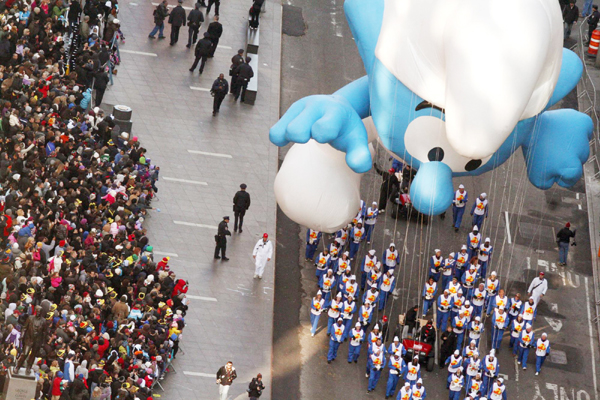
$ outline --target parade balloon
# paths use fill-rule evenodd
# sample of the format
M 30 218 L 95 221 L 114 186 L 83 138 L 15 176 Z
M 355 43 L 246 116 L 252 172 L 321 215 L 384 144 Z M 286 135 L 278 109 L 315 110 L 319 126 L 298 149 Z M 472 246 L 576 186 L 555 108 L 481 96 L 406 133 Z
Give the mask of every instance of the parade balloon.
M 359 196 L 347 187 L 342 192 L 335 184 L 315 183 L 322 177 L 336 176 L 340 182 L 353 182 L 373 166 L 367 131 L 361 120 L 371 116 L 377 132 L 377 139 L 393 156 L 419 170 L 410 189 L 411 200 L 417 210 L 428 215 L 442 214 L 451 203 L 453 194 L 452 177 L 476 176 L 499 167 L 520 147 L 524 154 L 529 179 L 537 188 L 548 189 L 555 183 L 568 188 L 580 180 L 583 165 L 589 156 L 589 143 L 593 130 L 593 122 L 589 116 L 571 109 L 548 110 L 575 88 L 582 74 L 583 66 L 577 55 L 563 47 L 563 24 L 559 2 L 551 0 L 375 0 L 365 3 L 361 0 L 346 0 L 343 6 L 367 74 L 330 95 L 309 96 L 294 103 L 270 132 L 270 140 L 279 147 L 292 143 L 320 142 L 346 154 L 345 160 L 349 168 L 332 167 L 331 158 L 341 159 L 339 155 L 312 157 L 308 169 L 295 171 L 296 184 L 305 186 L 293 189 L 314 198 L 307 208 L 291 203 L 285 185 L 276 185 L 276 197 L 284 212 L 296 222 L 324 231 L 348 222 L 354 215 L 348 212 L 344 222 L 335 207 L 352 208 Z

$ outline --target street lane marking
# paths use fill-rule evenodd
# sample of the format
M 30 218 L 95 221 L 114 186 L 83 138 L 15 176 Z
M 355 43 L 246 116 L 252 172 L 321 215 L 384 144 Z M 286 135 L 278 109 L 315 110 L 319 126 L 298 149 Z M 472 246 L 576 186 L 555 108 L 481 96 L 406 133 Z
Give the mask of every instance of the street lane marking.
M 191 7 L 186 6 L 182 6 L 183 9 L 188 10 L 193 10 L 193 8 Z M 158 6 L 160 4 L 158 3 L 152 2 L 151 4 L 154 6 Z M 173 8 L 176 6 L 174 5 L 167 5 L 168 8 Z
M 576 193 L 576 199 L 579 200 L 580 198 L 580 194 L 578 193 Z
M 201 91 L 210 92 L 211 89 L 199 87 L 190 86 L 190 89 L 193 90 Z
M 553 330 L 556 332 L 558 332 L 561 330 L 562 326 L 563 325 L 561 320 L 547 317 L 545 317 L 545 319 Z
M 224 45 L 217 45 L 217 48 L 228 49 L 228 50 L 232 50 L 232 47 Z
M 122 53 L 125 53 L 141 55 L 153 57 L 157 57 L 158 55 L 155 53 L 151 53 L 139 51 L 132 50 L 126 49 L 120 49 L 118 50 Z
M 187 371 L 183 371 L 184 376 L 185 375 L 201 377 L 214 378 L 215 378 L 216 375 L 215 374 L 203 373 Z
M 592 360 L 592 372 L 594 387 L 594 391 L 596 400 L 598 400 L 598 389 L 596 371 L 595 352 L 593 340 L 592 318 L 591 314 L 590 303 L 590 299 L 588 283 L 588 279 L 589 278 L 585 277 L 586 299 L 589 329 L 590 345 Z
M 515 373 L 515 381 L 518 382 L 519 380 L 519 367 L 516 356 L 514 359 Z M 516 343 L 515 344 L 516 346 Z
M 217 299 L 212 297 L 208 297 L 198 296 L 186 294 L 186 297 L 190 299 L 201 300 L 206 301 L 217 302 Z
M 214 229 L 218 229 L 218 226 L 203 224 L 192 223 L 184 221 L 178 221 L 174 220 L 173 223 L 180 225 L 190 226 L 203 228 Z
M 507 234 L 507 238 L 508 244 L 512 244 L 511 237 L 508 212 L 506 210 L 505 213 L 506 226 Z
M 232 156 L 228 154 L 216 153 L 208 152 L 193 150 L 188 150 L 189 153 L 203 155 L 211 156 L 215 157 L 228 158 L 232 158 Z
M 582 205 L 580 204 L 578 204 L 578 209 L 581 210 L 582 210 Z
M 155 251 L 152 253 L 159 255 L 161 255 L 171 257 L 179 257 L 177 253 L 164 252 L 160 251 Z
M 190 180 L 177 178 L 167 177 L 162 177 L 163 180 L 167 180 L 168 181 L 186 183 L 200 185 L 208 185 L 207 182 L 205 182 Z

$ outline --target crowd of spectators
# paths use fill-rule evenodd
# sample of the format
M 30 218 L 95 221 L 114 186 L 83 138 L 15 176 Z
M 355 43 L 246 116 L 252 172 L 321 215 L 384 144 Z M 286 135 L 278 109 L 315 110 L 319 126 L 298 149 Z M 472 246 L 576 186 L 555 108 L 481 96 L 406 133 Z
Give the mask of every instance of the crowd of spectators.
M 103 39 L 110 41 L 119 28 L 116 1 L 87 0 L 83 8 L 76 0 L 64 5 L 61 0 L 4 0 L 0 7 L 0 389 L 10 373 L 35 375 L 37 385 L 35 399 L 72 400 L 95 399 L 146 400 L 176 354 L 187 308 L 187 283 L 170 270 L 168 258 L 156 259 L 143 226 L 155 191 L 159 168 L 152 165 L 138 139 L 121 130 L 110 114 L 99 108 L 104 90 L 96 82 L 104 82 L 110 50 Z M 101 94 L 92 105 L 92 88 Z

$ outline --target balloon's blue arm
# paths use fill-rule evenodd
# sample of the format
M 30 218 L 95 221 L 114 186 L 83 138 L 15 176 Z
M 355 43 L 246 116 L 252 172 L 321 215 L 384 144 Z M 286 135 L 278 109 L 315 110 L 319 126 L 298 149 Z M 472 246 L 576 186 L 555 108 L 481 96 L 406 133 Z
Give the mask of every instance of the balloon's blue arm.
M 517 127 L 517 131 L 521 129 L 530 130 L 530 135 L 524 141 L 522 145 L 524 155 L 526 160 L 528 176 L 533 185 L 541 189 L 548 189 L 555 183 L 564 187 L 571 187 L 579 180 L 583 172 L 582 166 L 589 157 L 589 142 L 593 133 L 593 122 L 589 116 L 572 109 L 559 109 L 550 111 L 545 111 L 536 117 L 521 121 Z M 568 49 L 564 49 L 561 70 L 557 84 L 546 110 L 557 103 L 575 88 L 583 72 L 583 66 L 578 56 Z
M 368 146 L 368 137 L 362 119 L 368 117 L 370 108 L 368 76 L 365 76 L 349 84 L 331 95 L 314 95 L 299 100 L 293 104 L 276 124 L 270 129 L 270 141 L 278 146 L 284 146 L 291 142 L 298 143 L 307 143 L 311 138 L 320 143 L 328 143 L 338 150 L 345 152 L 347 165 L 359 174 L 369 170 L 373 164 Z M 345 0 L 344 9 L 368 75 L 376 58 L 374 54 L 383 16 L 383 0 L 372 0 L 367 7 L 359 0 Z

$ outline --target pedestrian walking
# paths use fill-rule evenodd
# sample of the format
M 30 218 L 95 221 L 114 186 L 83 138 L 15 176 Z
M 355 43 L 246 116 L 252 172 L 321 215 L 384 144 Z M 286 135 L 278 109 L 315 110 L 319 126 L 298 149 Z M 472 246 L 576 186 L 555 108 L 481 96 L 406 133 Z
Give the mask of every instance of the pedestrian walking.
M 220 107 L 223 101 L 227 94 L 228 90 L 228 84 L 225 78 L 224 79 L 224 74 L 220 74 L 218 78 L 214 81 L 211 89 L 211 93 L 213 96 L 213 111 L 212 115 L 215 116 L 219 113 Z M 240 234 L 242 231 L 240 227 Z M 236 220 L 237 222 L 237 215 Z
M 186 25 L 186 13 L 182 6 L 183 0 L 178 0 L 178 4 L 170 13 L 168 22 L 171 26 L 170 45 L 172 46 L 178 42 L 180 27 Z
M 590 44 L 593 32 L 597 27 L 600 20 L 600 13 L 598 10 L 598 6 L 594 4 L 592 8 L 593 10 L 587 21 L 588 22 L 589 30 L 588 28 L 587 46 L 591 45 Z
M 251 400 L 257 400 L 262 394 L 262 392 L 265 388 L 264 384 L 262 380 L 262 374 L 258 373 L 256 377 L 257 378 L 253 378 L 249 385 L 248 391 L 248 395 L 250 399 Z
M 243 183 L 240 185 L 240 189 L 235 195 L 233 199 L 234 223 L 234 232 L 237 232 L 238 228 L 240 233 L 242 233 L 243 220 L 246 212 L 249 208 L 251 204 L 250 194 L 246 191 L 247 185 Z M 219 77 L 221 78 L 223 74 Z
M 375 224 L 376 224 L 377 220 L 378 213 L 379 211 L 377 206 L 377 202 L 373 202 L 371 207 L 368 208 L 365 215 L 365 225 L 367 245 L 371 243 L 371 236 L 373 232 Z
M 539 276 L 533 279 L 528 289 L 528 294 L 534 301 L 537 306 L 542 297 L 546 294 L 548 287 L 548 283 L 545 278 L 545 274 L 542 270 L 539 274 Z
M 316 295 L 312 300 L 311 307 L 310 319 L 311 325 L 311 337 L 314 337 L 317 329 L 320 316 L 323 311 L 325 301 L 322 296 L 322 292 L 319 290 Z
M 385 398 L 387 399 L 394 396 L 399 378 L 405 374 L 407 368 L 406 363 L 402 357 L 400 349 L 395 351 L 390 357 L 388 364 L 389 372 L 388 379 L 386 387 L 386 394 Z
M 219 384 L 219 390 L 220 400 L 227 400 L 228 392 L 230 387 L 232 383 L 237 377 L 237 373 L 233 365 L 232 361 L 228 361 L 225 366 L 223 366 L 217 371 L 216 376 L 216 383 Z
M 412 387 L 412 400 L 424 400 L 426 397 L 426 390 L 424 386 L 421 378 L 420 377 Z
M 448 378 L 449 382 L 449 400 L 459 400 L 464 384 L 464 377 L 462 372 L 463 368 L 460 367 Z
M 523 365 L 523 370 L 527 369 L 526 365 L 530 347 L 532 347 L 532 343 L 534 342 L 534 334 L 531 324 L 527 323 L 525 326 L 526 329 L 520 333 L 519 342 L 519 350 L 517 356 L 517 365 Z
M 239 65 L 234 71 L 234 76 L 236 76 L 236 86 L 233 93 L 235 101 L 237 101 L 241 94 L 241 102 L 244 102 L 247 88 L 248 84 L 250 80 L 254 75 L 253 68 L 248 64 L 252 61 L 250 57 L 245 57 L 245 63 Z
M 249 12 L 250 16 L 249 27 L 252 29 L 257 29 L 259 26 L 259 20 L 262 7 L 264 3 L 264 0 L 254 0 Z
M 457 233 L 462 223 L 462 220 L 468 199 L 468 194 L 464 187 L 464 185 L 460 184 L 458 189 L 455 193 L 453 204 L 453 227 Z
M 473 217 L 472 226 L 477 226 L 482 228 L 483 226 L 484 218 L 487 218 L 488 212 L 488 202 L 486 193 L 481 193 L 479 197 L 475 199 L 470 213 Z
M 214 54 L 218 45 L 221 36 L 223 32 L 223 28 L 221 23 L 219 23 L 219 15 L 214 15 L 213 22 L 208 25 L 207 32 L 209 33 L 209 37 L 213 45 L 210 52 L 209 57 L 210 58 L 214 57 Z M 209 5 L 210 8 L 210 2 Z M 207 13 L 208 15 L 208 10 Z
M 236 55 L 233 56 L 231 60 L 232 63 L 229 70 L 229 76 L 231 77 L 230 92 L 230 93 L 234 93 L 235 84 L 237 77 L 237 76 L 233 74 L 236 69 L 240 64 L 244 63 L 244 59 L 243 55 L 244 51 L 243 49 L 239 49 Z
M 556 234 L 557 242 L 559 249 L 559 265 L 563 266 L 567 266 L 567 261 L 570 243 L 571 238 L 575 238 L 576 233 L 576 229 L 570 230 L 571 225 L 568 221 L 563 228 Z M 572 244 L 575 245 L 575 240 Z
M 547 356 L 550 352 L 550 343 L 548 339 L 546 333 L 542 333 L 541 338 L 538 339 L 536 343 L 536 371 L 535 375 L 537 376 L 541 372 L 541 368 Z
M 492 349 L 499 349 L 501 344 L 505 329 L 508 325 L 509 320 L 507 315 L 503 306 L 496 309 L 493 316 L 492 323 Z
M 321 232 L 308 228 L 306 235 L 306 241 L 305 260 L 308 261 L 313 262 L 315 252 L 320 241 L 322 236 Z
M 218 232 L 215 236 L 215 241 L 216 243 L 214 255 L 214 259 L 222 259 L 223 261 L 227 261 L 230 259 L 226 257 L 227 240 L 226 236 L 232 236 L 228 228 L 229 216 L 224 216 L 222 221 L 218 224 Z M 218 256 L 220 252 L 221 256 Z
M 506 386 L 504 384 L 504 379 L 502 378 L 498 378 L 494 383 L 489 394 L 489 400 L 507 400 L 506 390 Z
M 575 0 L 570 0 L 569 4 L 565 6 L 562 11 L 564 24 L 564 39 L 568 39 L 570 37 L 573 25 L 577 23 L 579 16 L 579 10 L 575 3 Z
M 348 355 L 348 363 L 355 362 L 356 364 L 360 354 L 361 343 L 364 341 L 364 331 L 360 322 L 357 322 L 351 332 L 350 336 Z M 328 332 L 329 335 L 329 329 Z
M 190 72 L 194 71 L 201 59 L 201 61 L 199 70 L 199 74 L 202 74 L 208 57 L 211 51 L 212 43 L 207 32 L 205 32 L 203 39 L 199 40 L 195 47 L 195 59 L 193 64 L 189 70 Z
M 380 188 L 379 203 L 378 201 L 379 209 L 379 213 L 384 213 L 390 196 L 395 190 L 395 188 L 400 187 L 399 181 L 394 169 L 390 168 L 387 172 L 380 169 L 375 162 L 374 167 L 377 173 L 383 177 L 382 182 Z
M 193 10 L 189 14 L 187 18 L 188 22 L 188 30 L 189 34 L 188 43 L 186 46 L 187 48 L 191 48 L 191 45 L 195 44 L 198 38 L 199 28 L 200 30 L 201 25 L 204 21 L 204 15 L 200 9 L 201 3 L 196 3 Z
M 371 370 L 369 376 L 368 383 L 368 387 L 367 394 L 375 390 L 377 384 L 380 378 L 383 369 L 386 365 L 386 359 L 383 351 L 377 350 L 370 355 L 371 365 Z
M 153 16 L 154 14 L 154 20 L 155 26 L 148 36 L 154 40 L 156 33 L 159 33 L 159 39 L 165 38 L 164 33 L 164 21 L 168 15 L 167 4 L 167 0 L 163 0 L 157 7 L 154 11 Z
M 208 0 L 208 4 L 206 12 L 207 16 L 209 14 L 211 9 L 214 4 L 215 7 L 215 16 L 219 16 L 219 14 L 220 0 Z
M 345 328 L 342 322 L 343 322 L 342 318 L 338 318 L 338 319 L 332 328 L 332 333 L 330 336 L 329 346 L 329 350 L 327 356 L 327 363 L 329 364 L 336 359 L 338 350 L 340 345 L 343 341 L 344 330 Z
M 258 241 L 255 246 L 253 252 L 253 257 L 255 261 L 255 269 L 254 278 L 262 279 L 265 267 L 267 262 L 271 260 L 272 256 L 273 250 L 272 242 L 268 238 L 268 234 L 264 232 L 263 238 Z

